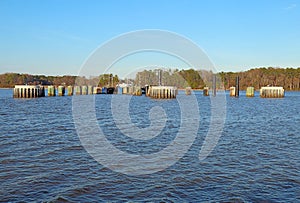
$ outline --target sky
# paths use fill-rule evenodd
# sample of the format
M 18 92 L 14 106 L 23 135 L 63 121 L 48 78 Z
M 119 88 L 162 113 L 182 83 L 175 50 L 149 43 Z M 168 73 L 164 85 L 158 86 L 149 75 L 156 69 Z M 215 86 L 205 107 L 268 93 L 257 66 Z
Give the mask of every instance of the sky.
M 217 71 L 242 71 L 258 67 L 300 67 L 300 0 L 253 0 L 249 1 L 231 0 L 177 0 L 113 0 L 109 1 L 89 0 L 0 0 L 0 74 L 10 72 L 50 75 L 78 75 L 84 63 L 88 60 L 92 53 L 104 44 L 122 34 L 139 30 L 151 29 L 169 31 L 189 39 L 205 52 L 214 65 Z M 119 61 L 114 65 L 121 64 L 122 68 L 127 71 L 149 65 L 161 65 L 187 68 L 189 64 L 185 64 L 174 58 L 166 57 L 165 62 L 155 55 L 147 53 L 138 55 L 130 60 Z M 148 59 L 145 63 L 131 64 L 134 60 L 141 60 Z M 115 69 L 117 75 L 119 69 Z

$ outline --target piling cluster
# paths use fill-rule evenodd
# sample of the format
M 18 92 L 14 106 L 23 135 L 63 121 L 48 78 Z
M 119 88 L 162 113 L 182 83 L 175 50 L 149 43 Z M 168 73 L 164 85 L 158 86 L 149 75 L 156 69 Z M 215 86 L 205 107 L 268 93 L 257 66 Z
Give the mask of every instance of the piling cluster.
M 260 97 L 263 98 L 280 98 L 284 97 L 284 91 L 283 87 L 261 87 L 260 92 Z M 255 91 L 254 87 L 247 87 L 246 92 L 246 97 L 254 97 L 255 95 Z M 236 87 L 230 87 L 230 96 L 235 97 L 236 97 L 237 93 Z
M 13 91 L 13 97 L 16 98 L 29 98 L 44 97 L 45 95 L 45 90 L 43 86 L 37 85 L 15 85 L 15 87 Z
M 126 94 L 130 95 L 141 96 L 142 94 L 142 88 L 139 86 L 122 86 L 124 87 L 118 86 L 116 92 L 118 94 Z
M 284 91 L 283 87 L 262 87 L 260 90 L 260 97 L 265 98 L 280 98 L 284 97 Z
M 261 87 L 260 92 L 260 97 L 263 98 L 280 98 L 284 97 L 284 91 L 283 87 L 280 87 L 269 86 L 265 87 Z M 234 97 L 238 97 L 239 95 L 239 77 L 236 77 L 236 85 L 232 87 L 230 87 L 230 96 Z M 246 92 L 246 97 L 254 97 L 255 93 L 255 91 L 254 87 L 247 87 Z
M 142 94 L 142 88 L 138 86 L 122 87 L 115 88 L 113 87 L 97 87 L 89 85 L 89 86 L 85 85 L 81 86 L 68 86 L 66 87 L 62 85 L 56 87 L 52 85 L 47 86 L 46 88 L 43 86 L 37 85 L 38 86 L 32 85 L 15 85 L 15 87 L 13 91 L 13 96 L 16 98 L 29 98 L 40 97 L 45 96 L 45 92 L 49 96 L 63 96 L 67 94 L 69 96 L 76 95 L 80 95 L 103 94 L 115 94 L 113 93 L 122 94 L 128 94 L 132 95 L 141 96 Z M 46 92 L 45 89 L 47 90 Z
M 230 96 L 233 97 L 239 97 L 239 77 L 236 77 L 236 85 L 231 87 L 230 88 Z
M 145 86 L 143 89 L 139 86 L 117 86 L 116 88 L 112 87 L 103 87 L 85 86 L 87 85 L 79 86 L 66 86 L 61 85 L 57 87 L 50 85 L 47 88 L 48 96 L 63 96 L 67 93 L 69 96 L 74 95 L 104 94 L 127 94 L 131 95 L 140 96 L 143 94 L 152 98 L 159 99 L 168 99 L 175 98 L 178 93 L 177 87 L 173 86 Z M 13 92 L 13 98 L 26 98 L 45 97 L 45 90 L 44 86 L 38 85 L 15 85 Z M 260 88 L 260 98 L 280 98 L 284 97 L 284 91 L 283 87 L 276 87 L 269 86 Z M 239 79 L 237 76 L 236 82 L 236 86 L 230 87 L 229 95 L 233 97 L 239 97 Z M 254 87 L 247 87 L 246 92 L 246 97 L 254 97 L 255 93 Z M 204 86 L 203 92 L 203 96 L 209 96 L 209 88 Z M 187 87 L 185 90 L 185 95 L 191 95 L 192 91 L 191 87 Z M 216 91 L 215 84 L 212 89 L 212 93 L 215 97 Z
M 178 93 L 178 89 L 176 87 L 172 86 L 150 86 L 148 90 L 147 95 L 148 96 L 152 98 L 159 99 L 169 99 L 176 98 L 176 96 Z

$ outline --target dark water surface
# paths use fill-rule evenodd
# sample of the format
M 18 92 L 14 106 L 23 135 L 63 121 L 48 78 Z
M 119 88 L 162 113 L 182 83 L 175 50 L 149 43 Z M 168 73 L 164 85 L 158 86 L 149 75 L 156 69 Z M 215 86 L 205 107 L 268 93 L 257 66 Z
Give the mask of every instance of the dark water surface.
M 140 201 L 157 202 L 220 202 L 225 201 L 248 202 L 300 202 L 300 92 L 287 92 L 284 99 L 262 99 L 257 96 L 253 98 L 246 98 L 245 93 L 241 92 L 240 98 L 227 98 L 227 112 L 225 126 L 221 137 L 217 145 L 209 156 L 201 162 L 198 156 L 210 122 L 210 98 L 201 96 L 201 92 L 196 92 L 200 114 L 200 124 L 197 136 L 193 144 L 187 153 L 177 163 L 166 169 L 153 174 L 138 176 L 125 175 L 108 169 L 93 159 L 90 155 L 82 146 L 76 131 L 72 114 L 72 97 L 47 97 L 35 99 L 12 99 L 12 89 L 0 89 L 0 201 L 7 202 L 33 201 L 42 202 L 121 202 L 125 201 L 134 202 Z M 130 104 L 130 113 L 131 119 L 138 127 L 145 128 L 149 123 L 149 112 L 152 107 L 157 106 L 164 108 L 168 118 L 166 125 L 161 134 L 150 142 L 144 141 L 134 141 L 121 133 L 114 124 L 110 109 L 111 95 L 95 95 L 97 119 L 108 140 L 118 148 L 128 153 L 145 154 L 154 153 L 163 149 L 175 138 L 180 126 L 180 113 L 176 100 L 154 100 L 144 97 L 132 97 Z

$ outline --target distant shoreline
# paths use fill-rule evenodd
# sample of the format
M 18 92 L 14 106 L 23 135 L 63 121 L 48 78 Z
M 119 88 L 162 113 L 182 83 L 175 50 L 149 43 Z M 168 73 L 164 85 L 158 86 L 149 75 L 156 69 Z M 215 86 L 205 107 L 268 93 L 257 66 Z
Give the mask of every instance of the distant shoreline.
M 284 90 L 287 92 L 300 92 L 300 90 Z M 0 91 L 2 88 L 3 90 L 14 89 L 12 86 L 12 88 L 8 88 L 0 87 Z M 229 91 L 229 89 L 224 89 L 226 90 L 220 89 L 215 90 L 218 92 L 219 91 Z M 197 91 L 203 91 L 203 89 L 192 89 L 190 90 Z M 180 89 L 177 90 L 183 91 L 187 90 L 185 89 L 180 88 Z M 256 90 L 254 91 L 258 92 L 261 90 Z M 242 91 L 247 91 L 245 90 L 239 90 Z
M 131 84 L 140 84 L 141 86 L 150 83 L 161 84 L 176 86 L 180 89 L 184 89 L 185 85 L 189 85 L 194 91 L 196 88 L 208 86 L 212 87 L 212 82 L 213 76 L 217 74 L 219 78 L 216 78 L 216 88 L 219 89 L 226 87 L 227 88 L 235 86 L 237 77 L 239 80 L 240 90 L 246 90 L 247 87 L 251 86 L 258 90 L 263 86 L 277 86 L 282 87 L 287 91 L 300 91 L 300 68 L 286 68 L 262 67 L 260 68 L 254 68 L 247 71 L 235 72 L 225 72 L 213 73 L 212 71 L 204 70 L 196 70 L 192 68 L 179 70 L 160 70 L 163 76 L 159 83 L 157 74 L 150 70 L 145 70 L 142 72 L 138 72 L 138 77 L 134 79 L 122 79 L 112 73 L 108 74 L 103 74 L 94 77 L 72 76 L 64 75 L 66 76 L 54 76 L 36 75 L 13 73 L 0 74 L 0 87 L 9 88 L 13 88 L 17 84 L 25 84 L 34 85 L 36 84 L 51 85 L 57 86 L 63 84 L 67 86 L 69 85 L 73 85 L 80 81 L 80 84 L 98 84 L 102 86 L 110 84 L 112 78 L 113 86 L 119 83 L 128 83 L 129 80 Z

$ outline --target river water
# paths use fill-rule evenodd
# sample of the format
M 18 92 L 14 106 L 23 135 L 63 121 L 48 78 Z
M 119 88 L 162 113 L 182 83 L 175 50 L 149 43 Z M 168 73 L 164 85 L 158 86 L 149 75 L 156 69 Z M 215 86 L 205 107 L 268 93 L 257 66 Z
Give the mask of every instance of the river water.
M 286 92 L 285 98 L 279 99 L 259 99 L 258 92 L 254 98 L 245 98 L 245 92 L 241 92 L 239 98 L 230 98 L 226 91 L 226 114 L 224 127 L 220 138 L 213 150 L 205 159 L 199 161 L 199 152 L 209 128 L 211 112 L 210 107 L 211 102 L 210 97 L 204 97 L 200 91 L 195 93 L 199 108 L 200 117 L 198 130 L 194 141 L 186 153 L 174 164 L 157 172 L 143 175 L 132 175 L 116 171 L 96 161 L 83 146 L 77 132 L 72 111 L 72 97 L 48 97 L 32 99 L 13 99 L 11 89 L 0 89 L 0 201 L 7 202 L 109 202 L 139 202 L 229 202 L 300 202 L 300 92 Z M 95 101 L 95 109 L 97 122 L 110 143 L 120 150 L 130 154 L 137 154 L 144 155 L 156 153 L 168 146 L 176 137 L 181 124 L 180 108 L 177 100 L 155 100 L 145 97 L 131 97 L 129 110 L 130 122 L 134 123 L 136 127 L 141 129 L 149 127 L 149 113 L 156 105 L 165 110 L 166 121 L 165 126 L 158 136 L 149 140 L 142 140 L 134 139 L 122 134 L 127 127 L 123 125 L 116 126 L 111 111 L 112 95 L 83 95 L 77 97 L 93 97 Z M 180 92 L 179 97 L 185 97 L 188 103 L 189 97 Z M 125 98 L 129 95 L 116 95 Z

